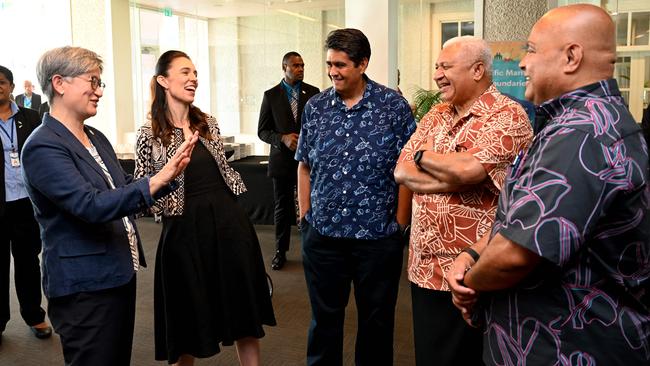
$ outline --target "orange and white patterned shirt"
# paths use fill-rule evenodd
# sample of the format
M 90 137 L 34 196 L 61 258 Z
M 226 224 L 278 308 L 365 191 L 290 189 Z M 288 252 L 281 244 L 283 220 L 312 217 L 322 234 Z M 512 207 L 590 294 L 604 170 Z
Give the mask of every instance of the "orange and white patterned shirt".
M 430 137 L 434 140 L 434 152 L 442 154 L 458 152 L 469 152 L 482 164 L 489 177 L 470 191 L 432 194 L 413 193 L 410 245 L 409 249 L 408 272 L 409 280 L 423 288 L 435 290 L 450 291 L 445 275 L 462 249 L 475 243 L 484 235 L 489 234 L 495 215 L 499 192 L 504 182 L 507 168 L 519 152 L 527 147 L 532 138 L 532 128 L 525 112 L 519 104 L 500 93 L 492 84 L 474 103 L 467 114 L 453 124 L 454 107 L 448 103 L 437 104 L 421 120 L 416 131 L 405 146 L 401 161 L 412 161 L 414 153 L 421 149 Z

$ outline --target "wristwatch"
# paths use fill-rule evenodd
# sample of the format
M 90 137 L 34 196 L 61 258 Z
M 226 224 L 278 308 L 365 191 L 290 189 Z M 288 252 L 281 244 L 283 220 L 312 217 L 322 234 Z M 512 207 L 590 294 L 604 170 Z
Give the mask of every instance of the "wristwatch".
M 418 150 L 414 155 L 413 161 L 418 169 L 422 169 L 420 162 L 423 156 L 423 154 L 425 150 Z
M 465 253 L 469 254 L 471 256 L 475 263 L 479 260 L 480 256 L 479 253 L 470 247 L 465 247 L 467 248 L 462 249 L 460 253 L 459 254 L 464 252 Z

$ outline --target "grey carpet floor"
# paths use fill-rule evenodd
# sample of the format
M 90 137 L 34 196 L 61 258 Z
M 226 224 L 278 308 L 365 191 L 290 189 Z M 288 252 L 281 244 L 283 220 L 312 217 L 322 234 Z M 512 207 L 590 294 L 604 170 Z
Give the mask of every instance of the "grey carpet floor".
M 276 366 L 295 365 L 304 365 L 306 361 L 305 355 L 307 334 L 310 318 L 310 309 L 300 257 L 300 236 L 294 227 L 287 265 L 282 271 L 268 271 L 274 283 L 273 303 L 278 326 L 265 328 L 267 335 L 261 341 L 262 365 Z M 133 346 L 132 365 L 163 365 L 167 363 L 154 361 L 153 346 L 153 265 L 161 226 L 148 218 L 138 219 L 138 226 L 144 245 L 150 267 L 138 273 L 137 307 Z M 4 333 L 0 347 L 0 366 L 63 365 L 63 360 L 59 338 L 56 334 L 51 339 L 41 340 L 35 338 L 20 317 L 14 290 L 12 275 L 11 296 L 11 318 Z M 395 351 L 394 364 L 401 366 L 414 365 L 413 340 L 411 322 L 411 309 L 410 292 L 404 266 L 396 312 L 396 323 L 394 347 Z M 354 347 L 356 328 L 356 319 L 353 295 L 351 295 L 346 317 L 344 347 L 344 365 L 354 365 Z M 258 225 L 256 228 L 267 268 L 274 251 L 274 227 Z M 236 352 L 234 347 L 222 347 L 222 352 L 210 358 L 197 360 L 196 365 L 238 365 Z

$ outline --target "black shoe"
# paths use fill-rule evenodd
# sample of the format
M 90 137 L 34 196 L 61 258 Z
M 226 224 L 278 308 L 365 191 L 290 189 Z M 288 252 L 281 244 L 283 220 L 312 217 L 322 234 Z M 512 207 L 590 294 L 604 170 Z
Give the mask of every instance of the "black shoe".
M 40 339 L 44 339 L 49 338 L 52 334 L 52 328 L 49 326 L 44 327 L 40 328 L 36 328 L 35 326 L 30 326 L 30 330 L 33 332 L 36 337 Z
M 272 260 L 271 267 L 273 270 L 278 270 L 282 269 L 286 262 L 286 257 L 285 252 L 281 251 L 276 251 L 276 253 L 274 256 Z

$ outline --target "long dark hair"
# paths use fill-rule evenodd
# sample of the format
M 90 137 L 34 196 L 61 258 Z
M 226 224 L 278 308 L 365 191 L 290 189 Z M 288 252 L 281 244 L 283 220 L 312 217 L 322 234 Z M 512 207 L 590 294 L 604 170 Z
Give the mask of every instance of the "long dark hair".
M 186 58 L 191 60 L 187 54 L 181 51 L 171 50 L 162 54 L 159 58 L 156 65 L 155 74 L 152 78 L 151 83 L 151 109 L 148 118 L 151 120 L 153 137 L 159 137 L 166 147 L 171 142 L 173 134 L 173 126 L 168 113 L 166 97 L 164 88 L 158 83 L 156 79 L 159 75 L 167 77 L 170 66 L 173 60 L 177 58 Z M 196 106 L 190 104 L 189 111 L 190 129 L 193 131 L 199 131 L 199 135 L 207 139 L 211 139 L 207 119 L 208 115 L 204 113 Z

